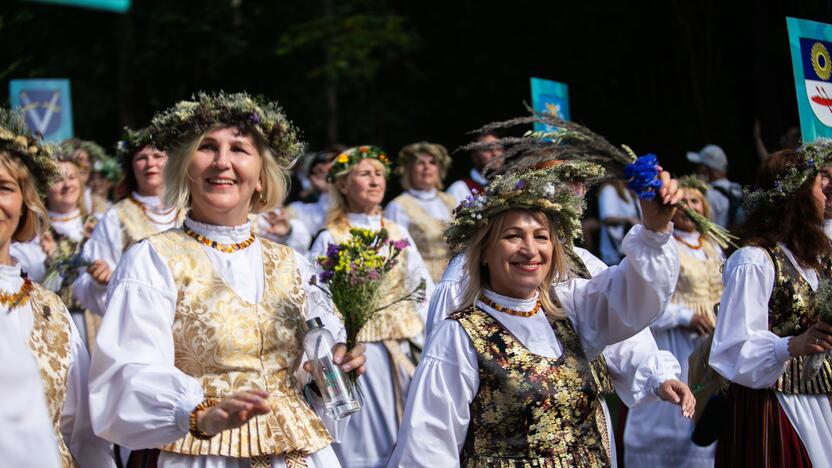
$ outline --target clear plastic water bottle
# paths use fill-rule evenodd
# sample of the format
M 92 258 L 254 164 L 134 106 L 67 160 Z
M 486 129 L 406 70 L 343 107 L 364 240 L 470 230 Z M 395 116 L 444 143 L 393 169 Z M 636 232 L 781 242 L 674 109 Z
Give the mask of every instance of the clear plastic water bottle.
M 304 338 L 304 346 L 307 356 L 313 367 L 313 377 L 320 391 L 325 404 L 327 415 L 336 420 L 341 419 L 348 415 L 358 411 L 361 403 L 353 396 L 352 386 L 347 382 L 347 378 L 338 365 L 333 362 L 332 350 L 336 343 L 331 333 L 324 328 L 320 318 L 314 318 L 306 321 L 308 330 Z

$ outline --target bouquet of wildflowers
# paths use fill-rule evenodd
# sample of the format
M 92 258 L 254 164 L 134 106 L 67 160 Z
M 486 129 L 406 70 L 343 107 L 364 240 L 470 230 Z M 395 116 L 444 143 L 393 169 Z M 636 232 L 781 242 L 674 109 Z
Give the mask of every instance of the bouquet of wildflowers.
M 826 322 L 832 324 L 832 281 L 824 279 L 820 281 L 813 300 L 814 309 L 817 315 L 817 318 Z M 826 351 L 810 355 L 805 358 L 801 376 L 803 381 L 809 381 L 815 378 L 829 355 L 831 351 Z
M 663 184 L 658 178 L 660 172 L 657 157 L 653 154 L 648 154 L 644 156 L 638 157 L 624 168 L 624 177 L 627 181 L 627 187 L 636 193 L 639 198 L 645 200 L 653 200 Z M 679 202 L 676 206 L 684 212 L 692 221 L 701 234 L 709 236 L 723 248 L 726 248 L 729 244 L 733 245 L 733 240 L 737 238 L 725 229 L 711 221 L 701 214 L 690 208 L 683 202 Z
M 358 228 L 351 228 L 349 237 L 345 242 L 328 245 L 326 255 L 317 258 L 322 270 L 317 277 L 312 277 L 309 283 L 324 291 L 331 299 L 341 314 L 345 325 L 347 345 L 350 350 L 356 345 L 356 339 L 362 327 L 372 319 L 377 312 L 400 302 L 411 300 L 420 301 L 424 299 L 425 284 L 424 280 L 410 293 L 390 303 L 381 304 L 380 287 L 385 276 L 397 263 L 399 255 L 409 244 L 407 240 L 389 240 L 386 228 L 376 231 Z

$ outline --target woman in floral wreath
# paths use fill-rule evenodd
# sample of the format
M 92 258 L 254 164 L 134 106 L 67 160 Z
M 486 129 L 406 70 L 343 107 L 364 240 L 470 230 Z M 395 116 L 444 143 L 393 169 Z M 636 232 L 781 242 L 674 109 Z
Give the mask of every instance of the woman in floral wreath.
M 443 234 L 450 220 L 450 216 L 457 203 L 454 197 L 443 192 L 443 180 L 451 163 L 450 155 L 442 145 L 424 142 L 409 144 L 399 152 L 396 171 L 401 177 L 401 184 L 405 191 L 389 203 L 385 209 L 385 217 L 399 224 L 410 233 L 434 281 L 439 281 L 451 257 Z
M 832 145 L 826 140 L 805 145 L 799 150 L 784 150 L 773 154 L 763 162 L 757 176 L 757 189 L 747 194 L 748 218 L 738 231 L 742 247 L 728 258 L 723 271 L 724 292 L 721 297 L 709 362 L 711 367 L 731 382 L 728 392 L 729 412 L 717 443 L 716 466 L 788 466 L 792 467 L 827 466 L 832 458 L 832 363 L 828 354 L 817 376 L 804 375 L 804 361 L 809 357 L 832 349 L 832 326 L 819 319 L 813 301 L 819 287 L 830 280 L 830 241 L 823 231 L 823 214 L 826 198 L 822 190 L 819 170 L 832 160 Z
M 145 130 L 134 131 L 126 129 L 122 140 L 118 143 L 117 150 L 124 176 L 117 189 L 119 201 L 106 211 L 83 248 L 83 259 L 89 264 L 84 274 L 80 275 L 73 285 L 73 292 L 79 303 L 96 314 L 103 315 L 106 309 L 106 292 L 109 281 L 124 252 L 135 243 L 155 233 L 164 231 L 180 225 L 184 217 L 184 210 L 165 207 L 162 201 L 164 190 L 163 170 L 167 161 L 167 154 L 153 146 L 149 132 Z
M 716 321 L 713 310 L 723 291 L 721 273 L 724 257 L 720 246 L 707 236 L 699 233 L 691 219 L 679 209 L 673 218 L 674 228 L 673 234 L 680 260 L 680 273 L 671 302 L 649 328 L 659 348 L 673 353 L 681 365 L 682 381 L 688 382 L 688 361 L 695 348 L 712 332 Z M 653 402 L 631 409 L 627 416 L 625 435 L 625 454 L 627 466 L 683 467 L 712 467 L 714 462 L 715 446 L 699 447 L 691 441 L 693 422 L 679 414 L 676 408 L 666 402 Z M 686 205 L 706 217 L 710 217 L 710 209 L 706 197 L 709 186 L 698 178 L 690 176 L 679 179 Z
M 619 267 L 603 271 L 591 279 L 572 281 L 553 295 L 551 285 L 569 279 L 567 259 L 561 239 L 573 239 L 579 227 L 583 201 L 548 170 L 534 170 L 495 179 L 483 195 L 459 206 L 447 235 L 452 248 L 465 248 L 465 286 L 461 309 L 437 324 L 430 337 L 412 385 L 399 440 L 388 467 L 481 466 L 607 466 L 616 464 L 609 445 L 609 425 L 599 397 L 606 380 L 606 369 L 597 365 L 595 359 L 607 346 L 637 334 L 659 314 L 671 292 L 678 267 L 669 223 L 674 211 L 670 206 L 682 196 L 667 173 L 660 174 L 663 185 L 654 201 L 644 202 L 645 224 L 635 227 L 625 241 L 629 256 Z M 688 413 L 693 407 L 689 393 L 682 403 Z
M 411 377 L 415 368 L 413 345 L 420 347 L 422 343 L 426 308 L 424 304 L 405 301 L 383 310 L 367 323 L 358 335 L 358 341 L 365 343 L 370 364 L 367 373 L 358 380 L 364 395 L 362 410 L 351 418 L 348 430 L 340 443 L 334 446 L 344 467 L 383 467 L 395 444 L 400 418 Z M 374 230 L 387 229 L 390 240 L 406 240 L 408 245 L 399 256 L 397 265 L 386 275 L 382 303 L 389 303 L 411 293 L 423 279 L 426 284 L 426 295 L 431 295 L 433 283 L 420 255 L 407 231 L 394 222 L 384 219 L 380 205 L 384 197 L 390 161 L 380 148 L 369 146 L 362 146 L 348 150 L 336 157 L 330 170 L 332 208 L 327 217 L 327 227 L 314 242 L 311 251 L 312 258 L 325 255 L 328 245 L 343 242 L 349 235 L 349 230 L 354 227 Z
M 278 204 L 286 191 L 285 170 L 302 148 L 294 129 L 276 104 L 256 100 L 245 94 L 197 94 L 193 100 L 183 101 L 152 119 L 152 133 L 159 146 L 166 149 L 170 158 L 165 167 L 165 205 L 190 211 L 182 227 L 150 236 L 127 249 L 110 281 L 109 298 L 90 372 L 92 421 L 97 434 L 131 450 L 130 464 L 187 467 L 338 467 L 338 461 L 330 445 L 343 422 L 327 419 L 320 399 L 308 391 L 314 409 L 301 394 L 312 367 L 303 361 L 304 320 L 319 317 L 335 336 L 343 336 L 343 326 L 322 294 L 306 284 L 313 271 L 304 257 L 289 248 L 252 235 L 248 214 L 268 210 Z M 364 372 L 363 346 L 348 351 L 342 343 L 334 349 L 335 361 L 346 371 Z
M 92 174 L 96 165 L 100 165 L 110 158 L 101 146 L 94 142 L 90 141 L 74 138 L 63 142 L 62 147 L 63 151 L 69 155 L 76 163 L 78 167 L 78 176 L 80 180 L 83 191 L 82 192 L 81 205 L 86 213 L 100 217 L 111 205 L 110 201 L 103 195 L 99 193 L 95 193 L 91 184 Z
M 57 440 L 60 463 L 64 467 L 114 467 L 109 444 L 95 436 L 90 423 L 87 382 L 89 358 L 81 337 L 67 310 L 58 296 L 29 279 L 10 255 L 9 246 L 12 240 L 25 242 L 30 240 L 45 226 L 47 215 L 39 194 L 44 194 L 59 175 L 59 169 L 52 156 L 52 148 L 45 145 L 27 131 L 21 115 L 0 108 L 0 209 L 3 213 L 3 220 L 0 224 L 0 314 L 5 315 L 4 326 L 13 327 L 21 340 L 25 341 L 37 360 L 44 389 L 51 423 Z M 11 420 L 3 424 L 14 424 Z

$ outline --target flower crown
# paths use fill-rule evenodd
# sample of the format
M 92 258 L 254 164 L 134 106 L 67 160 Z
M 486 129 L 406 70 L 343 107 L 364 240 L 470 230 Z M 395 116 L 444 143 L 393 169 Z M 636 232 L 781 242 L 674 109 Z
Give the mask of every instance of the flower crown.
M 454 211 L 453 221 L 445 232 L 445 236 L 452 251 L 457 252 L 463 250 L 477 230 L 487 227 L 490 219 L 503 212 L 513 209 L 526 209 L 540 211 L 555 221 L 558 231 L 554 234 L 563 241 L 570 243 L 581 235 L 581 218 L 584 207 L 584 200 L 563 184 L 552 169 L 537 169 L 514 174 L 507 174 L 496 177 L 486 188 L 485 193 L 470 197 L 462 202 Z
M 563 182 L 575 181 L 580 182 L 594 181 L 603 178 L 606 174 L 606 169 L 600 165 L 589 161 L 579 160 L 552 160 L 537 165 L 535 169 L 544 169 L 552 172 L 552 176 Z
M 687 175 L 677 179 L 679 187 L 684 188 L 694 189 L 700 191 L 704 196 L 710 189 L 711 191 L 711 186 L 706 182 L 700 178 L 694 175 Z
M 104 161 L 111 158 L 102 147 L 93 141 L 75 139 L 71 139 L 63 142 L 61 145 L 62 150 L 70 155 L 71 155 L 78 151 L 84 151 L 89 155 L 90 163 L 93 164 L 98 161 Z
M 54 158 L 55 147 L 44 142 L 27 128 L 22 113 L 4 108 L 0 108 L 0 151 L 5 151 L 18 158 L 27 168 L 34 178 L 36 188 L 40 196 L 44 197 L 52 183 L 60 177 L 60 170 Z
M 121 139 L 116 144 L 116 153 L 118 160 L 122 163 L 129 163 L 134 155 L 145 146 L 152 145 L 154 141 L 151 132 L 146 128 L 137 130 L 133 130 L 124 126 Z
M 236 93 L 230 94 L 222 92 L 214 94 L 199 92 L 189 100 L 180 101 L 172 107 L 155 115 L 149 129 L 153 139 L 158 145 L 159 149 L 170 149 L 181 145 L 186 139 L 202 135 L 218 124 L 235 126 L 245 133 L 255 133 L 264 139 L 276 160 L 284 167 L 290 166 L 304 150 L 304 144 L 300 141 L 299 132 L 287 118 L 277 103 L 258 98 L 254 98 L 245 93 Z
M 363 159 L 373 159 L 377 160 L 383 164 L 385 168 L 385 175 L 388 175 L 390 171 L 390 160 L 381 148 L 374 146 L 361 146 L 348 149 L 341 153 L 334 159 L 327 178 L 330 183 L 334 181 L 337 176 L 349 170 L 356 165 Z
M 758 188 L 751 190 L 744 188 L 744 202 L 749 211 L 765 206 L 772 206 L 778 204 L 787 199 L 799 190 L 807 180 L 816 176 L 824 166 L 832 162 L 832 139 L 822 138 L 810 143 L 804 144 L 796 153 L 800 158 L 800 162 L 796 165 L 789 168 L 786 174 L 776 180 L 773 188 L 766 189 Z

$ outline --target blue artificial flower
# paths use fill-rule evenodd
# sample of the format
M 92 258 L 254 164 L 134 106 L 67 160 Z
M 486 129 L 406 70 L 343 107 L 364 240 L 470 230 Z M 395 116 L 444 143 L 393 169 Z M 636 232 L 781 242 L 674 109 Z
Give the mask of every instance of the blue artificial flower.
M 627 187 L 631 190 L 635 192 L 639 199 L 648 200 L 655 198 L 657 191 L 662 187 L 662 183 L 658 178 L 659 173 L 657 157 L 653 154 L 647 154 L 636 159 L 636 161 L 626 166 L 624 170 L 625 176 L 627 180 Z

